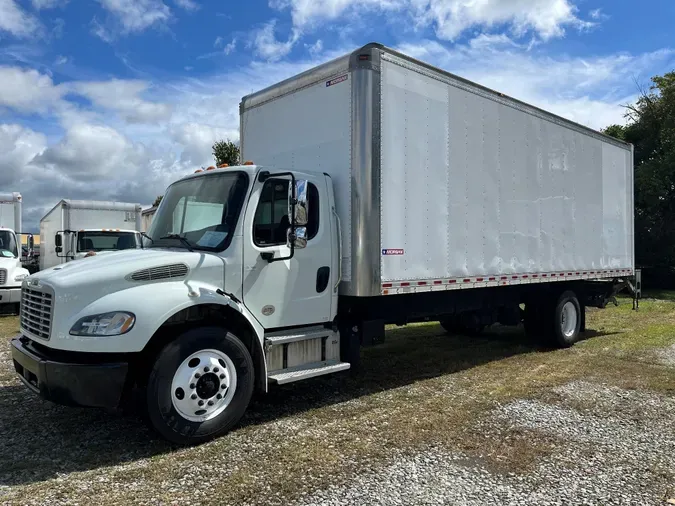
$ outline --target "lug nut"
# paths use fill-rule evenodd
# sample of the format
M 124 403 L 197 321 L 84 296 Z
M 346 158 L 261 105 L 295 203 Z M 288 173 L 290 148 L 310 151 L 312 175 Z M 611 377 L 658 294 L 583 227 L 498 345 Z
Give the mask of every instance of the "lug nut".
M 202 400 L 201 399 L 198 403 L 199 406 L 203 406 L 204 405 L 204 401 Z
M 217 367 L 216 366 L 213 370 L 214 373 L 218 373 L 219 372 L 219 368 Z
M 197 395 L 193 393 L 191 396 L 192 401 L 193 400 L 197 399 Z
M 204 368 L 204 372 L 207 372 L 207 374 L 210 370 L 211 369 L 207 366 L 205 367 Z
M 225 374 L 221 373 L 219 377 L 220 379 L 224 379 L 225 378 Z
M 218 399 L 222 399 L 222 395 L 220 393 L 216 395 L 217 400 Z
M 214 404 L 214 402 L 212 401 L 208 401 L 208 405 L 211 406 L 215 405 Z
M 201 374 L 199 373 L 195 373 L 195 378 L 200 378 Z
M 191 383 L 190 385 L 190 389 L 194 389 L 196 385 L 194 384 L 196 383 Z
M 227 385 L 223 384 L 221 386 L 222 389 L 226 389 L 227 387 Z

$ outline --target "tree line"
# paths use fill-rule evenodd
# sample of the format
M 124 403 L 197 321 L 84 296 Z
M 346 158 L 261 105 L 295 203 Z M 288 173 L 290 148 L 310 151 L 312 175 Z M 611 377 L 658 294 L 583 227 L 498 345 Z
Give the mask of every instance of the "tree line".
M 646 286 L 665 288 L 675 287 L 675 71 L 651 78 L 650 87 L 640 89 L 639 97 L 635 104 L 626 105 L 625 125 L 609 125 L 603 132 L 634 145 L 635 246 L 636 266 L 645 269 Z

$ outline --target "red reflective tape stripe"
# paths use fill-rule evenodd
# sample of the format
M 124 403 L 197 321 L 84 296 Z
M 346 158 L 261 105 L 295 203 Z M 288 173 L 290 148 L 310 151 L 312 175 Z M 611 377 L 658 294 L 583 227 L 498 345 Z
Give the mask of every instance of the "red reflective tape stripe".
M 471 281 L 468 277 L 467 279 L 464 279 L 463 282 L 465 283 L 469 283 Z
M 528 275 L 523 275 L 522 278 L 524 279 L 528 278 Z
M 453 280 L 449 280 L 448 283 L 452 284 L 457 282 L 457 280 L 455 279 L 451 279 Z
M 545 274 L 542 274 L 542 277 L 546 277 L 549 275 Z
M 512 275 L 512 279 L 518 279 L 518 276 L 514 275 L 513 277 Z
M 502 276 L 501 279 L 501 280 L 505 280 L 508 278 L 506 276 Z
M 401 282 L 401 287 L 405 287 L 410 286 L 410 283 L 408 282 L 403 282 L 402 284 Z
M 475 281 L 480 282 L 484 280 L 485 279 L 481 277 L 475 279 L 477 280 Z
M 538 276 L 539 275 L 535 274 L 531 277 L 536 278 L 538 278 Z
M 443 281 L 439 280 L 435 280 L 434 283 L 435 285 L 439 285 L 443 283 Z
M 554 277 L 557 275 L 554 273 L 553 273 L 549 276 Z
M 386 283 L 382 285 L 384 289 L 385 288 L 390 288 L 394 285 L 391 283 Z
M 420 281 L 419 283 L 418 281 L 418 285 L 422 286 L 428 284 L 424 281 Z
M 490 276 L 489 281 L 495 281 L 496 278 L 495 277 L 491 277 Z

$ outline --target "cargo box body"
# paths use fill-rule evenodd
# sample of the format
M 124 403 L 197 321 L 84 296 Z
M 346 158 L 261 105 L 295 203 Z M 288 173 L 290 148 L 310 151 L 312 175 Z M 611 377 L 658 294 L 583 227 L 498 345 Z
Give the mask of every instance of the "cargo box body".
M 328 173 L 334 182 L 337 212 L 342 229 L 342 295 L 364 297 L 426 291 L 626 276 L 634 271 L 633 182 L 633 153 L 630 145 L 422 63 L 379 45 L 370 45 L 243 99 L 241 106 L 242 158 L 264 166 Z

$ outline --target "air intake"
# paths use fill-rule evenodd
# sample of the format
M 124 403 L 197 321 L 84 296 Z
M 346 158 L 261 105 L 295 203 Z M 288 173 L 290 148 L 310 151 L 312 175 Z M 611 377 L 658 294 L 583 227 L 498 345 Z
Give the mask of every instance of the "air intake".
M 135 281 L 150 281 L 174 278 L 178 278 L 186 276 L 189 270 L 188 265 L 182 264 L 173 264 L 149 268 L 136 271 L 129 275 L 128 279 Z

